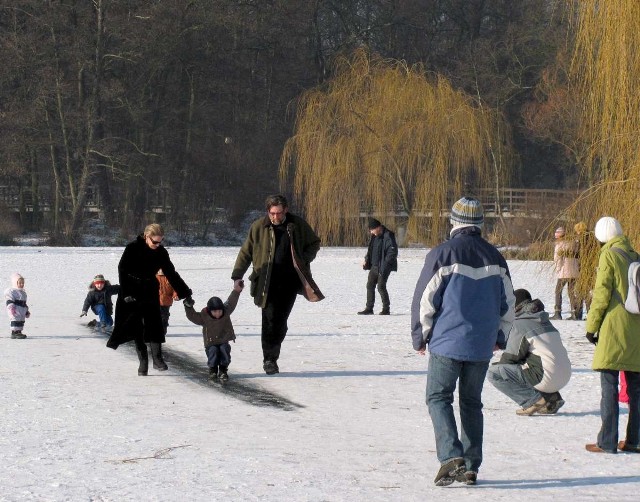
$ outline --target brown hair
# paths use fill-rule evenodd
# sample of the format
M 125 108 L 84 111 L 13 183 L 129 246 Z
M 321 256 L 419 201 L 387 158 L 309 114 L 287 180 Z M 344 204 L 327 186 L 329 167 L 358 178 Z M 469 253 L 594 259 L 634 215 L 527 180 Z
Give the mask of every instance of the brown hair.
M 284 208 L 288 208 L 288 202 L 286 196 L 279 194 L 271 195 L 266 198 L 265 205 L 267 211 L 272 207 L 280 205 Z

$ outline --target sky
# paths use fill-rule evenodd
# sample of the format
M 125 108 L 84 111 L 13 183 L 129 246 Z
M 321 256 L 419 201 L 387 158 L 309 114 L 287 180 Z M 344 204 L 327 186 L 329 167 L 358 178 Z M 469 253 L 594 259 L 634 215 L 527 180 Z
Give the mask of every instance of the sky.
M 412 349 L 410 331 L 410 302 L 427 249 L 400 249 L 398 272 L 388 280 L 392 316 L 357 316 L 365 302 L 367 273 L 361 269 L 365 248 L 322 248 L 312 266 L 314 277 L 327 299 L 313 304 L 298 296 L 279 361 L 280 375 L 268 376 L 263 373 L 260 343 L 260 311 L 245 289 L 232 317 L 237 335 L 227 385 L 209 383 L 201 330 L 186 319 L 181 301 L 173 305 L 164 352 L 169 371 L 150 370 L 147 377 L 137 376 L 138 361 L 132 344 L 108 350 L 105 335 L 85 326 L 92 316 L 79 318 L 90 281 L 98 272 L 117 284 L 117 265 L 124 248 L 1 247 L 0 252 L 0 288 L 7 289 L 12 271 L 23 274 L 32 316 L 25 324 L 26 340 L 11 340 L 8 316 L 0 334 L 0 501 L 350 501 L 499 500 L 528 497 L 537 500 L 636 500 L 640 486 L 640 455 L 628 453 L 613 455 L 588 453 L 584 445 L 595 442 L 599 424 L 599 375 L 591 370 L 593 348 L 584 337 L 584 321 L 556 321 L 574 367 L 571 381 L 561 392 L 566 404 L 556 416 L 517 417 L 517 405 L 486 382 L 483 393 L 485 426 L 484 459 L 476 486 L 437 487 L 432 483 L 438 468 L 433 430 L 425 403 L 427 360 Z M 205 306 L 209 296 L 227 297 L 232 287 L 231 274 L 238 247 L 168 248 L 172 261 L 193 292 L 197 310 Z M 549 262 L 508 261 L 515 289 L 525 287 L 552 311 L 554 282 Z M 626 430 L 627 410 L 621 405 L 621 431 Z M 564 315 L 569 315 L 565 290 Z M 375 313 L 382 308 L 377 296 Z

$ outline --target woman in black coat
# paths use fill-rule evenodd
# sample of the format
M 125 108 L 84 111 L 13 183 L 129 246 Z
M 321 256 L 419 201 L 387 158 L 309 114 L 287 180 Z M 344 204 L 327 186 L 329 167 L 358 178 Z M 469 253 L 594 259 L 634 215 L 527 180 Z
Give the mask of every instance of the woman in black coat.
M 144 233 L 126 246 L 118 266 L 120 291 L 116 304 L 115 327 L 106 346 L 115 349 L 121 344 L 134 340 L 140 363 L 138 371 L 138 375 L 148 375 L 148 357 L 146 343 L 150 344 L 154 368 L 162 371 L 168 368 L 162 357 L 161 344 L 166 342 L 161 317 L 159 298 L 159 283 L 155 274 L 161 268 L 180 299 L 191 297 L 192 292 L 176 271 L 170 259 L 167 251 L 162 245 L 164 234 L 162 227 L 158 224 L 150 224 L 145 228 Z

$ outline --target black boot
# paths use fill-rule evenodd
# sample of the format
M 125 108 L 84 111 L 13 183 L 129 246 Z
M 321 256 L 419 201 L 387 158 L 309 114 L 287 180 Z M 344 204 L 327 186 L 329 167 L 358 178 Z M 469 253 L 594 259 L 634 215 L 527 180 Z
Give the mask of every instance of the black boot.
M 160 343 L 150 343 L 151 352 L 153 360 L 153 368 L 160 371 L 164 371 L 168 369 L 168 367 L 163 359 L 161 345 Z
M 141 346 L 136 345 L 136 350 L 139 360 L 138 376 L 144 376 L 148 375 L 148 356 L 146 344 L 144 344 Z

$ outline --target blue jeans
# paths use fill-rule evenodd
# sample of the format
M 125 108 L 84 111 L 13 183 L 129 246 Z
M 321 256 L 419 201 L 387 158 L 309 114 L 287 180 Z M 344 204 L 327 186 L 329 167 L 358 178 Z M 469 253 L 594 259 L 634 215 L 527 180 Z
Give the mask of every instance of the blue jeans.
M 443 464 L 452 458 L 461 457 L 465 459 L 466 469 L 478 472 L 482 461 L 483 419 L 481 395 L 489 361 L 473 362 L 456 360 L 430 353 L 426 392 L 426 399 L 435 434 L 436 446 L 438 460 Z M 461 436 L 459 437 L 452 404 L 456 385 L 459 380 L 459 401 L 461 425 Z
M 219 366 L 224 369 L 228 368 L 231 361 L 231 348 L 230 343 L 226 342 L 221 344 L 211 345 L 205 348 L 206 353 L 208 358 L 208 363 L 207 363 L 210 368 L 216 368 Z
M 619 371 L 615 370 L 600 370 L 601 396 L 600 409 L 602 424 L 597 439 L 597 445 L 604 450 L 612 453 L 617 451 L 618 435 L 619 409 L 618 395 Z M 627 380 L 627 393 L 629 397 L 629 413 L 625 440 L 628 445 L 639 446 L 640 436 L 640 373 L 636 372 L 625 371 L 625 376 Z
M 91 307 L 92 310 L 99 318 L 100 323 L 104 326 L 113 326 L 113 321 L 112 316 L 108 314 L 106 308 L 104 304 L 98 304 Z
M 523 371 L 520 365 L 516 364 L 494 364 L 489 367 L 487 378 L 496 388 L 517 403 L 523 408 L 527 408 L 533 405 L 544 395 L 538 391 L 525 379 Z

